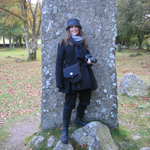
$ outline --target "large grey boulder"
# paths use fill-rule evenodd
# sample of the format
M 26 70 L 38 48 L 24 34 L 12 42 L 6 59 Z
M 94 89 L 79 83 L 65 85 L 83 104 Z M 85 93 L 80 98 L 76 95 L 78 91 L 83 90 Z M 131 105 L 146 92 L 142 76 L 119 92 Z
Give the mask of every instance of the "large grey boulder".
M 74 132 L 71 136 L 71 138 L 72 138 L 76 141 L 82 146 L 85 144 L 89 147 L 89 150 L 91 149 L 92 150 L 117 150 L 117 147 L 114 142 L 112 138 L 108 127 L 104 125 L 99 122 L 95 121 L 96 122 L 92 122 L 88 124 L 82 128 L 80 128 Z
M 124 75 L 121 80 L 118 91 L 119 94 L 126 94 L 131 97 L 136 96 L 148 96 L 148 95 L 150 92 L 150 86 L 149 86 L 141 79 L 136 75 L 132 73 L 127 73 L 129 74 Z

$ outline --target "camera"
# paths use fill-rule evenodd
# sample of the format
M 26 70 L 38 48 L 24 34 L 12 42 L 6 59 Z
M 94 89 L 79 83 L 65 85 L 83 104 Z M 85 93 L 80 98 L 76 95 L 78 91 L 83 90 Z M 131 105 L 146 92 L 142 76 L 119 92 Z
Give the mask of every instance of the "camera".
M 89 57 L 90 61 L 91 59 L 91 62 L 95 64 L 97 61 L 98 60 L 90 55 L 92 54 L 86 54 L 85 57 L 85 62 L 87 62 Z

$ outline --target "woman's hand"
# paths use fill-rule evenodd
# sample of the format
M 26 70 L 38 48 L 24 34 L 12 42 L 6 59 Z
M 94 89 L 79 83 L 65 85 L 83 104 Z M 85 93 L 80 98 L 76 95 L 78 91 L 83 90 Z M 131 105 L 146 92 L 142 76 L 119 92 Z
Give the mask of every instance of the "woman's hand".
M 89 65 L 93 63 L 91 61 L 88 57 L 87 65 L 88 63 Z

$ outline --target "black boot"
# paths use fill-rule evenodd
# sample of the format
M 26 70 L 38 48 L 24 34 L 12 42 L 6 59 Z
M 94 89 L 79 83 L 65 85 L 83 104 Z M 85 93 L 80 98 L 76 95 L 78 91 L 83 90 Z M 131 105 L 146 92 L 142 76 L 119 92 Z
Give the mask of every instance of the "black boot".
M 77 113 L 75 121 L 75 126 L 80 127 L 82 127 L 86 125 L 87 123 L 82 120 L 83 118 L 84 112 L 87 106 L 86 105 L 82 105 L 80 102 L 77 108 Z
M 75 126 L 78 127 L 82 127 L 86 125 L 87 124 L 89 123 L 87 123 L 82 120 L 83 116 L 83 114 L 80 114 L 78 111 L 76 117 L 75 122 Z
M 60 139 L 62 143 L 67 144 L 68 144 L 68 129 L 69 127 L 71 114 L 72 110 L 68 110 L 64 108 L 63 115 L 63 129 L 61 134 L 61 138 Z
M 70 121 L 71 120 L 67 121 L 69 120 L 63 120 L 63 129 L 61 134 L 61 138 L 60 139 L 62 143 L 67 144 L 68 144 L 68 129 Z

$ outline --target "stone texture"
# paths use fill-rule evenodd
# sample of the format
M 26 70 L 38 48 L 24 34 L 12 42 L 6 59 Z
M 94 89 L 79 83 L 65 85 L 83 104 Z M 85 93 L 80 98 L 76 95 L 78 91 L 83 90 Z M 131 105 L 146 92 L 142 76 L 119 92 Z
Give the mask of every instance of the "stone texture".
M 135 135 L 134 137 L 133 135 L 133 140 L 138 140 L 142 137 L 139 135 Z
M 40 136 L 35 136 L 31 141 L 35 148 L 38 148 L 42 141 L 43 142 L 44 141 L 44 137 Z
M 90 148 L 88 149 L 95 150 L 116 150 L 118 149 L 115 144 L 112 138 L 109 130 L 107 126 L 104 125 L 99 122 L 95 122 L 97 121 L 93 122 L 92 122 L 88 124 L 82 128 L 80 128 L 74 132 L 71 136 L 71 138 L 72 138 L 76 141 L 82 146 L 85 144 Z
M 139 150 L 150 150 L 150 147 L 144 147 Z
M 54 146 L 54 144 L 55 140 L 56 140 L 54 136 L 50 136 L 50 137 L 47 142 L 47 147 L 49 148 L 53 146 Z
M 125 142 L 119 142 L 118 146 L 119 146 L 120 149 L 124 148 L 122 147 L 127 143 Z
M 88 123 L 85 127 L 77 129 L 71 136 L 76 142 L 82 146 L 85 144 L 86 145 L 90 148 L 87 149 L 92 150 L 119 150 L 119 147 L 116 145 L 115 144 L 112 138 L 109 130 L 107 126 L 97 121 L 96 121 Z M 74 150 L 73 146 L 70 143 L 70 139 L 68 144 L 64 144 L 59 140 L 56 144 L 56 139 L 54 136 L 50 136 L 50 137 L 47 141 L 47 147 L 45 147 L 46 149 L 61 150 Z M 39 149 L 39 145 L 43 142 L 44 142 L 44 138 L 41 136 L 34 136 L 31 141 L 34 147 L 34 149 Z M 121 148 L 123 144 L 119 144 L 119 145 Z
M 79 19 L 86 37 L 88 45 L 92 55 L 98 59 L 98 63 L 92 66 L 98 85 L 98 89 L 92 93 L 91 103 L 88 107 L 86 111 L 85 119 L 88 121 L 96 120 L 100 120 L 107 125 L 113 128 L 118 128 L 118 124 L 117 91 L 116 70 L 115 59 L 115 38 L 117 34 L 116 29 L 116 0 L 85 0 L 81 1 L 73 0 L 56 0 L 58 1 L 43 0 L 42 15 L 41 33 L 42 49 L 42 87 L 41 110 L 41 126 L 42 130 L 54 127 L 60 126 L 62 123 L 63 108 L 64 98 L 64 94 L 59 93 L 56 87 L 55 78 L 55 68 L 57 48 L 58 42 L 64 37 L 66 30 L 67 21 L 71 18 L 75 17 Z M 76 110 L 74 110 L 72 116 L 71 120 L 73 121 L 75 117 Z
M 126 94 L 131 97 L 136 96 L 148 96 L 148 95 L 150 92 L 150 86 L 149 86 L 141 79 L 136 75 L 132 73 L 127 73 L 129 74 L 124 75 L 121 80 L 118 91 L 119 94 Z
M 71 144 L 64 144 L 60 141 L 58 141 L 54 149 L 55 150 L 74 150 Z

